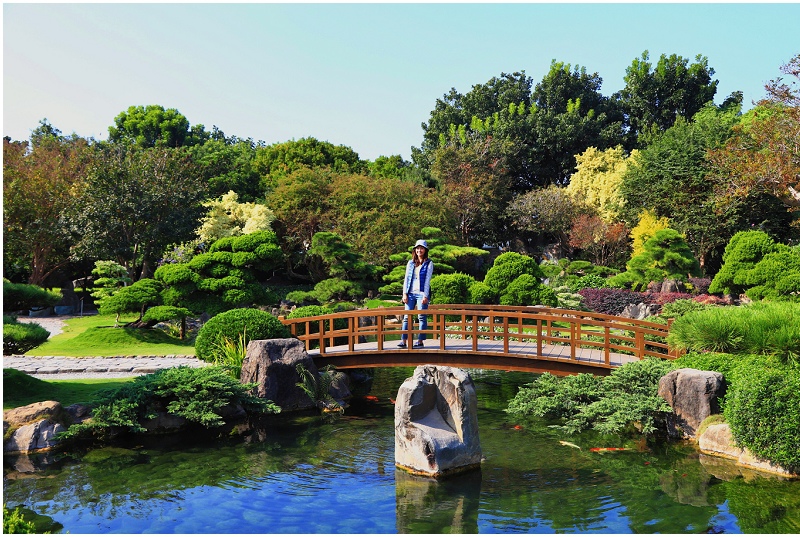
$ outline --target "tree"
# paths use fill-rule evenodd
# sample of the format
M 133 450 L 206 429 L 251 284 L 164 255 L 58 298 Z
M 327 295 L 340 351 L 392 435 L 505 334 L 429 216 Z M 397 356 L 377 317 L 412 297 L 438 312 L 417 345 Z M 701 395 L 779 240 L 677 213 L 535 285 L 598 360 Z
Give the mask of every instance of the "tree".
M 164 286 L 162 297 L 164 305 L 186 308 L 196 313 L 206 312 L 212 315 L 234 308 L 273 304 L 277 298 L 259 282 L 272 276 L 274 271 L 282 264 L 283 257 L 274 232 L 261 231 L 246 235 L 222 238 L 211 245 L 208 252 L 197 255 L 188 262 L 164 264 L 155 271 L 154 278 Z
M 208 210 L 205 216 L 201 218 L 201 224 L 196 232 L 199 240 L 209 245 L 215 241 L 223 237 L 244 235 L 258 231 L 271 231 L 271 224 L 275 217 L 273 212 L 263 204 L 253 203 L 239 203 L 237 194 L 233 190 L 218 198 L 202 203 Z
M 507 210 L 509 216 L 517 230 L 534 234 L 538 236 L 539 242 L 553 240 L 558 242 L 562 251 L 567 250 L 569 238 L 568 233 L 578 215 L 587 213 L 588 210 L 567 193 L 563 187 L 552 185 L 545 188 L 535 189 L 514 198 Z
M 106 298 L 111 296 L 120 289 L 132 283 L 132 281 L 125 267 L 111 260 L 99 260 L 95 262 L 95 267 L 92 271 L 94 290 L 90 293 L 99 307 Z
M 144 278 L 128 286 L 121 288 L 113 294 L 103 299 L 98 308 L 99 314 L 116 314 L 115 327 L 118 326 L 120 314 L 136 312 L 140 315 L 136 320 L 126 325 L 136 327 L 149 326 L 141 323 L 148 307 L 159 305 L 162 300 L 161 294 L 162 284 L 150 278 Z
M 38 129 L 33 133 L 30 151 L 26 142 L 13 142 L 5 137 L 3 141 L 3 249 L 5 274 L 26 274 L 29 284 L 44 285 L 48 277 L 69 262 L 69 248 L 72 238 L 64 219 L 69 209 L 77 202 L 76 193 L 90 162 L 91 152 L 87 140 L 75 137 L 64 137 L 43 119 Z
M 313 235 L 311 248 L 307 251 L 307 256 L 318 261 L 316 273 L 326 276 L 351 280 L 362 280 L 374 278 L 384 268 L 369 264 L 362 260 L 362 255 L 353 251 L 352 246 L 344 241 L 338 234 L 330 232 L 320 232 Z
M 565 191 L 573 197 L 597 212 L 598 216 L 608 223 L 612 223 L 620 220 L 620 211 L 624 201 L 620 192 L 620 186 L 629 163 L 634 160 L 639 152 L 635 150 L 630 156 L 626 156 L 621 146 L 600 151 L 593 146 L 575 157 L 577 162 L 577 171 L 571 175 Z
M 457 222 L 457 230 L 463 244 L 478 246 L 485 244 L 496 244 L 505 239 L 504 210 L 511 197 L 510 182 L 506 172 L 503 159 L 493 151 L 491 139 L 479 137 L 465 137 L 463 142 L 455 140 L 435 150 L 435 160 L 431 170 L 433 176 L 438 180 L 442 194 Z
M 275 188 L 279 179 L 285 177 L 302 168 L 316 169 L 323 168 L 342 173 L 361 173 L 367 171 L 367 163 L 361 160 L 356 152 L 352 148 L 342 145 L 337 146 L 327 141 L 320 141 L 312 137 L 308 137 L 258 148 L 256 152 L 255 166 L 262 178 L 261 184 L 263 191 L 268 192 Z
M 644 250 L 644 244 L 659 231 L 669 227 L 669 219 L 665 217 L 657 217 L 655 213 L 649 209 L 645 209 L 640 213 L 637 224 L 632 229 L 630 235 L 632 242 L 632 248 L 631 257 L 639 256 Z
M 747 290 L 746 273 L 754 267 L 765 255 L 777 251 L 777 245 L 771 237 L 762 231 L 738 231 L 730 240 L 726 246 L 722 259 L 722 266 L 713 279 L 709 287 L 709 293 L 721 293 L 738 296 Z
M 698 277 L 702 274 L 701 267 L 681 234 L 673 229 L 667 228 L 658 231 L 649 239 L 645 243 L 642 253 L 631 258 L 627 265 L 627 271 L 616 276 L 611 279 L 612 284 L 620 283 L 631 284 L 635 287 L 644 288 L 651 282 L 672 279 L 686 281 L 690 276 Z
M 749 287 L 745 294 L 752 300 L 787 300 L 800 302 L 800 248 L 777 244 L 776 251 L 768 253 L 750 270 L 745 273 L 744 280 Z
M 714 166 L 713 175 L 717 181 L 722 206 L 753 192 L 765 192 L 780 199 L 790 211 L 797 211 L 800 206 L 800 53 L 781 68 L 781 72 L 794 78 L 789 85 L 780 78 L 771 81 L 765 86 L 767 97 L 745 116 L 735 130 L 734 134 L 723 147 L 712 150 L 708 158 Z
M 623 222 L 609 223 L 598 216 L 583 214 L 577 216 L 569 233 L 569 245 L 578 250 L 594 264 L 604 266 L 618 266 L 624 262 L 623 257 L 628 251 L 628 229 Z
M 689 119 L 714 98 L 718 84 L 717 80 L 712 80 L 715 70 L 708 65 L 708 59 L 700 54 L 695 57 L 695 63 L 689 64 L 689 60 L 674 54 L 667 56 L 662 53 L 654 69 L 650 61 L 649 52 L 645 49 L 640 58 L 636 58 L 626 70 L 626 74 L 624 78 L 625 86 L 617 96 L 627 117 L 627 126 L 633 136 L 640 137 L 654 129 L 662 132 L 674 125 L 678 117 Z
M 169 147 L 174 148 L 197 143 L 196 135 L 203 132 L 202 126 L 198 126 L 192 132 L 188 119 L 175 108 L 166 109 L 159 105 L 148 105 L 146 106 L 132 106 L 115 117 L 113 125 L 109 127 L 109 143 L 130 143 L 141 149 L 157 147 Z
M 627 222 L 632 222 L 637 214 L 647 208 L 657 216 L 669 218 L 670 226 L 684 234 L 703 267 L 713 252 L 725 244 L 732 233 L 731 229 L 735 221 L 735 212 L 731 210 L 725 213 L 716 212 L 717 202 L 714 185 L 708 176 L 707 151 L 723 144 L 730 135 L 732 127 L 739 121 L 739 106 L 717 107 L 710 105 L 701 110 L 690 121 L 681 117 L 662 134 L 656 135 L 653 142 L 641 151 L 637 157 L 626 169 L 620 188 L 624 203 L 623 215 Z M 739 201 L 733 208 L 746 210 Z
M 253 202 L 264 197 L 265 193 L 261 184 L 261 176 L 256 168 L 255 161 L 256 154 L 259 147 L 264 147 L 263 143 L 256 144 L 252 139 L 239 139 L 235 137 L 226 138 L 223 132 L 214 127 L 210 139 L 201 144 L 195 144 L 189 148 L 193 160 L 197 163 L 201 177 L 206 181 L 209 196 L 214 197 L 222 196 L 230 191 L 234 191 L 242 203 Z
M 180 149 L 155 148 L 140 150 L 119 144 L 101 151 L 90 168 L 71 212 L 70 219 L 73 229 L 80 237 L 72 250 L 77 257 L 112 259 L 125 266 L 132 280 L 148 276 L 158 258 L 168 245 L 185 241 L 192 237 L 202 210 L 201 202 L 205 196 L 205 189 L 190 158 Z

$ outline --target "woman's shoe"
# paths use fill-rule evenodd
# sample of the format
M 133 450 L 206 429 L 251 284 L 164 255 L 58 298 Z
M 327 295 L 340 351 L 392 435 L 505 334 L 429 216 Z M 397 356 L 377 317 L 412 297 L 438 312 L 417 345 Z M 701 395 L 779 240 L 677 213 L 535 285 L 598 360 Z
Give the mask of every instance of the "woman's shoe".
M 424 345 L 422 341 L 417 341 L 417 342 L 413 344 L 413 347 L 417 348 L 424 347 Z
M 397 347 L 402 348 L 406 348 L 407 344 L 403 341 L 397 345 Z

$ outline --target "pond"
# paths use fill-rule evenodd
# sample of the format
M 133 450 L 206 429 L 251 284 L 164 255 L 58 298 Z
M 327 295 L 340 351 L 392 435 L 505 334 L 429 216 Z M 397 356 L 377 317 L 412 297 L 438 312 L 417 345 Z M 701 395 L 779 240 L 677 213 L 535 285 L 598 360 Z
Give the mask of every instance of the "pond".
M 66 533 L 242 533 L 800 533 L 800 483 L 743 470 L 724 460 L 702 456 L 690 445 L 649 445 L 629 439 L 588 434 L 568 436 L 538 420 L 517 420 L 503 411 L 519 385 L 533 379 L 529 374 L 471 370 L 479 398 L 480 437 L 485 461 L 479 471 L 439 481 L 411 476 L 394 468 L 393 403 L 398 387 L 413 368 L 373 369 L 372 397 L 356 399 L 343 416 L 283 416 L 248 437 L 213 442 L 172 438 L 123 447 L 97 449 L 69 457 L 4 458 L 4 501 L 10 508 L 21 504 L 56 523 L 55 531 Z M 596 452 L 591 447 L 624 447 L 631 450 Z M 31 462 L 43 469 L 29 473 Z

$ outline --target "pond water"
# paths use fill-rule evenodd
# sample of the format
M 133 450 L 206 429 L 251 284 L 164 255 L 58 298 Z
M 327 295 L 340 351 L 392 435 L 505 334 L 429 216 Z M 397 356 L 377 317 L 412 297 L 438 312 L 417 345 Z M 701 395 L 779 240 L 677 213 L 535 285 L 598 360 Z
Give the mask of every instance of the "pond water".
M 392 397 L 413 368 L 371 370 L 374 379 L 371 394 L 379 400 L 357 399 L 343 416 L 282 416 L 246 439 L 208 441 L 164 440 L 139 445 L 98 449 L 68 457 L 12 458 L 4 459 L 4 502 L 10 507 L 22 505 L 55 522 L 55 531 L 68 533 L 493 533 L 800 533 L 800 483 L 742 470 L 720 459 L 701 456 L 687 445 L 651 446 L 629 439 L 588 434 L 567 436 L 537 420 L 517 420 L 503 411 L 519 385 L 533 379 L 528 374 L 470 370 L 478 392 L 480 437 L 485 460 L 479 471 L 440 481 L 410 476 L 394 467 L 394 430 Z M 592 452 L 589 447 L 624 447 L 630 451 Z M 30 473 L 31 463 L 41 469 Z

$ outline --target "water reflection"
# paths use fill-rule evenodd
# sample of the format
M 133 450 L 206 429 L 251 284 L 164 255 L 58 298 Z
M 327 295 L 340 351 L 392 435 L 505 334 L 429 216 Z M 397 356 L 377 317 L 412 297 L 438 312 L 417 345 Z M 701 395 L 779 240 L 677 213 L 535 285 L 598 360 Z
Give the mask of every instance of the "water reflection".
M 481 470 L 476 470 L 440 480 L 412 475 L 402 470 L 396 470 L 395 475 L 397 533 L 477 533 L 481 490 Z

